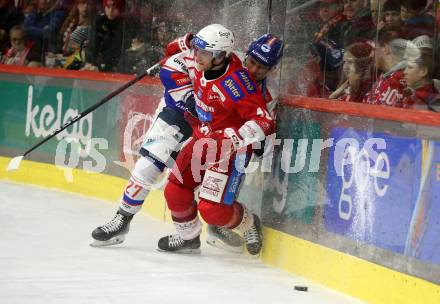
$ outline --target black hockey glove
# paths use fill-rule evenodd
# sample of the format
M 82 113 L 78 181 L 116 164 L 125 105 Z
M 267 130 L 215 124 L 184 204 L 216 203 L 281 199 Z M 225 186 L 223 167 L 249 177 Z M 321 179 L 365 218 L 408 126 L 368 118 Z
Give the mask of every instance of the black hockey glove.
M 186 98 L 185 109 L 186 111 L 193 117 L 198 119 L 198 115 L 196 109 L 196 102 L 194 97 L 193 94 L 191 94 Z

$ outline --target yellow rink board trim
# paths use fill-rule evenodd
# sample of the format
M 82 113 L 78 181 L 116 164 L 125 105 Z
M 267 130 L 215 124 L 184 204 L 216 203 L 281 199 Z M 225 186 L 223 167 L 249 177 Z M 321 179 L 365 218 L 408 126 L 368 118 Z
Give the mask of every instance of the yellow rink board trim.
M 440 286 L 387 268 L 347 254 L 342 253 L 324 246 L 304 240 L 270 228 L 264 228 L 265 243 L 263 249 L 263 261 L 269 264 L 305 277 L 342 292 L 372 304 L 440 304 Z
M 413 304 L 417 303 L 430 304 L 440 304 L 440 286 L 366 261 L 290 235 L 270 228 L 264 228 L 265 241 L 262 257 L 264 262 L 287 271 L 306 277 L 312 280 L 372 304 Z M 5 170 L 11 158 L 0 157 L 0 179 L 30 184 L 72 192 L 117 203 L 126 184 L 125 179 L 104 174 L 91 173 L 78 169 L 72 169 L 72 182 L 66 180 L 64 171 L 50 164 L 28 161 L 22 161 L 20 169 L 12 172 L 6 172 Z M 166 213 L 163 195 L 161 191 L 156 190 L 151 192 L 142 210 L 163 221 Z
M 4 179 L 22 183 L 32 184 L 44 187 L 60 189 L 68 192 L 72 192 L 109 201 L 115 204 L 119 203 L 120 198 L 128 180 L 122 178 L 104 174 L 89 172 L 79 169 L 72 169 L 71 173 L 68 177 L 73 178 L 69 181 L 65 176 L 65 171 L 51 164 L 22 160 L 19 170 L 8 172 L 5 170 L 11 158 L 0 157 L 0 179 Z M 165 201 L 161 190 L 152 190 L 141 210 L 148 213 L 158 219 L 163 220 L 165 212 Z

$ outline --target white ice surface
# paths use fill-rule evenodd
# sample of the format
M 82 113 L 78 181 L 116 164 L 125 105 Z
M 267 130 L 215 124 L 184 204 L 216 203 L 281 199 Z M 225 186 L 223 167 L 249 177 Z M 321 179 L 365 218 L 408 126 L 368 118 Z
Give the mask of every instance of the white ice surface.
M 112 218 L 116 208 L 114 204 L 68 193 L 0 181 L 0 303 L 40 304 L 63 303 L 79 304 L 90 303 L 122 303 L 126 304 L 143 303 L 240 303 L 357 304 L 361 302 L 264 264 L 259 260 L 247 256 L 224 252 L 202 242 L 202 255 L 181 255 L 157 252 L 156 247 L 158 238 L 173 231 L 174 226 L 151 219 L 146 213 L 138 214 L 132 223 L 130 232 L 124 244 L 106 248 L 93 248 L 88 245 L 91 241 L 90 232 L 97 226 Z M 308 293 L 293 290 L 294 285 L 304 285 L 309 287 Z

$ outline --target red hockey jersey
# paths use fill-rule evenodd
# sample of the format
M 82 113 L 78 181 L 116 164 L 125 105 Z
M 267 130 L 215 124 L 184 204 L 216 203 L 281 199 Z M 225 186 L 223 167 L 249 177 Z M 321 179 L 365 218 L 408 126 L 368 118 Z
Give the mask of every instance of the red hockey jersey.
M 221 77 L 211 80 L 206 79 L 203 72 L 194 70 L 194 95 L 196 102 L 196 110 L 200 121 L 194 126 L 194 135 L 198 137 L 204 137 L 209 136 L 209 133 L 227 128 L 234 128 L 238 130 L 248 121 L 254 121 L 266 135 L 272 134 L 274 127 L 274 121 L 267 109 L 266 103 L 260 91 L 247 70 L 243 67 L 239 58 L 233 53 L 225 73 Z
M 377 82 L 373 87 L 371 91 L 365 95 L 363 102 L 366 103 L 380 105 L 385 105 L 397 107 L 405 107 L 403 100 L 403 92 L 406 86 L 405 83 L 403 69 L 394 69 L 387 73 L 382 74 Z

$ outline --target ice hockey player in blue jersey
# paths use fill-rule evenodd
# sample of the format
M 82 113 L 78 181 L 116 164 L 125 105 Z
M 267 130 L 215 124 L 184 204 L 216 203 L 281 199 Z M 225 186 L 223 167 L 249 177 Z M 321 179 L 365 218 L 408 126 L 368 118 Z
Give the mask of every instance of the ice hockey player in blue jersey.
M 180 53 L 162 60 L 159 75 L 164 88 L 164 95 L 161 102 L 162 108 L 153 123 L 140 150 L 141 157 L 137 161 L 122 195 L 117 213 L 111 221 L 93 230 L 92 235 L 94 240 L 91 246 L 98 247 L 113 245 L 122 243 L 129 230 L 130 223 L 133 217 L 141 208 L 153 185 L 166 167 L 171 168 L 182 145 L 192 134 L 192 130 L 183 115 L 189 104 L 193 104 L 193 88 L 187 69 L 191 68 L 189 63 L 183 63 L 183 60 L 192 59 L 184 57 L 190 55 L 185 46 L 189 44 L 186 40 L 190 38 L 186 36 L 180 38 L 184 43 L 177 41 Z

